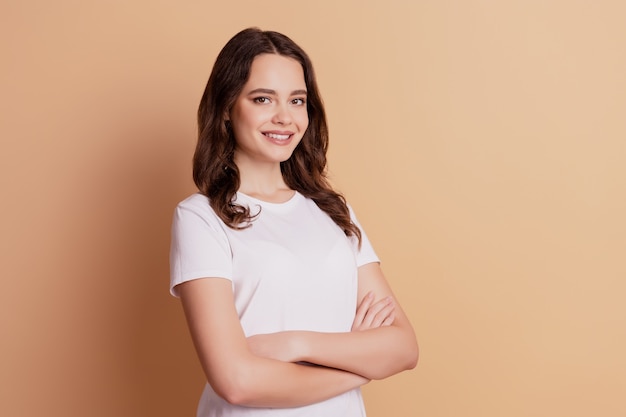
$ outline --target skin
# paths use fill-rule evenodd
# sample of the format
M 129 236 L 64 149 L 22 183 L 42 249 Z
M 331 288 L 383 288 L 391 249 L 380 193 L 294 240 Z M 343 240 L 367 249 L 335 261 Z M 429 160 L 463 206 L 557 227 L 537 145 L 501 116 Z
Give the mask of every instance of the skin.
M 327 333 L 299 331 L 257 335 L 246 338 L 236 312 L 231 282 L 218 276 L 184 282 L 177 287 L 196 349 L 207 379 L 217 394 L 234 404 L 256 407 L 297 407 L 322 401 L 368 383 L 372 379 L 384 378 L 416 365 L 418 350 L 413 329 L 387 283 L 378 263 L 371 263 L 358 268 L 358 305 L 351 333 Z M 295 194 L 283 181 L 279 163 L 290 157 L 308 126 L 306 107 L 306 88 L 302 67 L 294 59 L 266 53 L 255 58 L 251 67 L 250 76 L 229 115 L 236 139 L 235 161 L 240 171 L 241 184 L 240 191 L 259 199 L 270 202 L 284 202 Z M 294 362 L 311 362 L 320 366 L 305 366 Z
M 285 201 L 295 193 L 286 186 L 280 170 L 280 162 L 287 160 L 301 140 L 308 126 L 308 116 L 306 104 L 306 87 L 303 70 L 300 64 L 294 59 L 272 54 L 263 54 L 256 57 L 252 64 L 249 78 L 230 112 L 230 120 L 236 140 L 234 160 L 240 171 L 241 185 L 239 191 L 259 199 L 274 202 Z

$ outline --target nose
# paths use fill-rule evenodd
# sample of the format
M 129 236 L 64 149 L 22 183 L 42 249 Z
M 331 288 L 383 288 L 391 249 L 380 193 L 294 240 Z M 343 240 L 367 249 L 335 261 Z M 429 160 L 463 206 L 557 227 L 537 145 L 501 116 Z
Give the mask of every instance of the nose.
M 287 105 L 283 104 L 279 104 L 276 108 L 276 110 L 273 116 L 272 121 L 273 123 L 281 125 L 286 125 L 291 123 L 292 117 L 289 109 Z

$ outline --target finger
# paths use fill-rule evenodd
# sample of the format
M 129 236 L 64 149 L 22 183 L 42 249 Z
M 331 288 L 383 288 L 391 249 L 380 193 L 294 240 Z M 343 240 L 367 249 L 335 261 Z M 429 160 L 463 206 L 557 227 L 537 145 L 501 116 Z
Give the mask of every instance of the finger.
M 387 316 L 383 322 L 382 322 L 380 327 L 383 327 L 392 325 L 394 320 L 395 320 L 395 311 L 392 311 L 389 316 Z
M 374 316 L 372 316 L 372 320 L 370 324 L 370 328 L 380 327 L 385 320 L 395 309 L 395 305 L 390 299 L 383 308 L 376 312 Z
M 363 320 L 362 324 L 368 328 L 371 328 L 374 321 L 378 313 L 385 308 L 392 302 L 391 297 L 385 297 L 372 305 L 368 310 Z
M 366 295 L 361 301 L 361 302 L 357 308 L 357 313 L 356 311 L 355 318 L 360 322 L 364 318 L 372 303 L 374 299 L 372 291 L 366 294 Z
M 353 321 L 352 330 L 358 330 L 362 324 L 363 320 L 367 313 L 370 307 L 373 300 L 373 295 L 370 290 L 361 301 L 358 307 Z
M 392 300 L 389 300 L 387 305 L 383 308 L 373 317 L 372 322 L 370 326 L 372 328 L 376 328 L 381 326 L 383 322 L 387 319 L 387 317 L 395 311 L 395 305 Z

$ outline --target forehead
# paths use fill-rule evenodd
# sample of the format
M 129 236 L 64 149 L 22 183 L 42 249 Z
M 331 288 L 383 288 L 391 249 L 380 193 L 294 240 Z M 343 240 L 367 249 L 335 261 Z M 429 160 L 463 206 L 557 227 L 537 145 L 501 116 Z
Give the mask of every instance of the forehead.
M 250 70 L 249 78 L 244 87 L 244 90 L 259 88 L 270 88 L 278 91 L 282 89 L 291 91 L 297 89 L 306 89 L 302 65 L 296 60 L 292 58 L 276 54 L 261 54 L 254 58 Z

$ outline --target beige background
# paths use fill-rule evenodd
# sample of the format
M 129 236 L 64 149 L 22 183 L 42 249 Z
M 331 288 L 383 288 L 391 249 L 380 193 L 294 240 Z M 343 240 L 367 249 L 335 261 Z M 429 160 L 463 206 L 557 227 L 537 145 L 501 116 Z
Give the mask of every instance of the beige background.
M 268 1 L 264 2 L 4 0 L 0 3 L 1 81 L 1 260 L 4 284 L 0 295 L 0 416 L 192 416 L 203 380 L 190 343 L 178 302 L 167 294 L 169 229 L 173 205 L 193 191 L 189 164 L 195 141 L 195 111 L 215 56 L 223 44 L 240 29 L 253 25 L 285 32 L 304 47 L 314 60 L 330 119 L 331 135 L 330 169 L 334 183 L 347 195 L 379 252 L 390 281 L 414 323 L 421 346 L 421 361 L 416 370 L 365 387 L 369 417 L 407 416 L 626 416 L 626 283 L 626 117 L 626 8 L 622 1 L 542 0 L 476 1 Z

